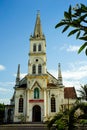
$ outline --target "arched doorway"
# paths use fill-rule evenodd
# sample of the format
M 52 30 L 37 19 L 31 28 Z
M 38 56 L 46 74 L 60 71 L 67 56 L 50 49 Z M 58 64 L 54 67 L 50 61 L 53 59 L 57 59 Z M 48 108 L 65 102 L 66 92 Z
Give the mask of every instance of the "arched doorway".
M 35 105 L 32 110 L 32 121 L 35 122 L 40 122 L 41 120 L 41 107 L 39 105 Z

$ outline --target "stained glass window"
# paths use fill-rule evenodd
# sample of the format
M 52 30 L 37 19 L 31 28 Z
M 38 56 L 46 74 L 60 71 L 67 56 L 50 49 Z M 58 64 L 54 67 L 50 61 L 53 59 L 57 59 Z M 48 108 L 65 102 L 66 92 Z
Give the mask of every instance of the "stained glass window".
M 36 88 L 34 90 L 34 98 L 37 99 L 39 98 L 39 90 L 40 89 Z

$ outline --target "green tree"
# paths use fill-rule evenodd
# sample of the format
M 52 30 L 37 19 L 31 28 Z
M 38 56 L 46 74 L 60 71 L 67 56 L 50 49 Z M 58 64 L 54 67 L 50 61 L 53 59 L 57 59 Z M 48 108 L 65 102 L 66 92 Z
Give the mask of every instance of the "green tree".
M 49 122 L 48 120 L 48 124 L 49 130 L 51 128 L 53 124 L 56 124 L 57 129 L 60 130 L 72 130 L 76 129 L 77 126 L 75 125 L 79 123 L 80 124 L 87 124 L 87 103 L 78 103 L 76 104 L 68 111 L 63 112 L 59 113 L 53 117 Z M 78 109 L 79 111 L 78 112 L 77 111 Z M 76 115 L 76 111 L 77 113 L 77 114 Z
M 73 107 L 72 108 L 70 111 L 69 116 L 69 129 L 67 130 L 73 130 L 74 127 L 75 129 L 75 125 L 79 123 L 80 124 L 84 123 L 84 121 L 86 125 L 87 123 L 87 103 L 78 103 Z M 76 116 L 76 111 L 79 110 L 77 114 Z M 81 121 L 82 121 L 82 122 L 81 123 Z
M 5 105 L 4 104 L 0 104 L 0 123 L 3 123 L 4 119 L 4 115 Z
M 60 130 L 68 130 L 68 111 L 64 111 L 66 112 L 61 113 L 63 112 L 56 114 L 49 122 L 48 120 L 48 124 L 49 130 L 53 125 L 54 124 L 55 124 L 57 129 Z
M 79 47 L 78 53 L 79 53 L 84 49 L 85 49 L 85 53 L 87 56 L 87 47 L 86 49 L 87 45 L 87 6 L 86 6 L 83 4 L 77 4 L 73 9 L 71 5 L 70 4 L 68 11 L 65 11 L 64 14 L 64 19 L 63 19 L 54 27 L 57 28 L 61 26 L 64 26 L 64 30 L 63 28 L 62 33 L 63 33 L 68 29 L 71 27 L 71 31 L 69 32 L 68 36 L 70 36 L 74 34 L 76 34 L 76 39 L 79 39 L 84 41 L 84 42 L 80 48 Z M 73 28 L 75 29 L 72 29 Z
M 81 84 L 81 89 L 77 91 L 80 93 L 80 98 L 86 100 L 87 102 L 87 84 L 83 86 Z

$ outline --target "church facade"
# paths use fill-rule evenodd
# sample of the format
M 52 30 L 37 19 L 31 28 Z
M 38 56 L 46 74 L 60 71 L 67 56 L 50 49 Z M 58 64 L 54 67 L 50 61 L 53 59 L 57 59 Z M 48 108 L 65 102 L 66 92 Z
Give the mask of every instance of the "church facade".
M 60 62 L 58 65 L 58 79 L 56 78 L 51 74 L 47 71 L 47 67 L 46 65 L 47 61 L 46 52 L 46 40 L 44 35 L 43 35 L 41 23 L 40 19 L 40 15 L 38 12 L 36 19 L 33 36 L 32 34 L 30 37 L 30 48 L 29 52 L 28 69 L 28 74 L 22 79 L 20 79 L 20 65 L 18 65 L 18 69 L 17 73 L 16 82 L 14 89 L 14 93 L 12 99 L 11 98 L 11 103 L 10 105 L 6 105 L 5 114 L 5 122 L 11 121 L 12 122 L 19 122 L 21 121 L 21 117 L 23 117 L 25 123 L 26 122 L 45 122 L 57 113 L 66 109 L 69 109 L 75 102 L 77 97 L 76 95 L 75 88 L 73 87 L 66 87 L 63 85 L 61 69 Z

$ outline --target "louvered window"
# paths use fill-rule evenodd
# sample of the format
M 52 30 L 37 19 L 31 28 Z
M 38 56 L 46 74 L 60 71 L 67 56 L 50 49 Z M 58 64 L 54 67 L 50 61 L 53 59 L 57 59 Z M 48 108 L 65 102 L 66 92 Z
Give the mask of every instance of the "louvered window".
M 38 74 L 41 74 L 42 72 L 42 67 L 40 63 L 38 66 Z
M 36 66 L 34 64 L 32 67 L 32 74 L 36 74 Z
M 39 44 L 38 47 L 38 51 L 41 51 L 41 44 Z
M 33 47 L 33 52 L 36 52 L 36 44 L 34 44 Z

